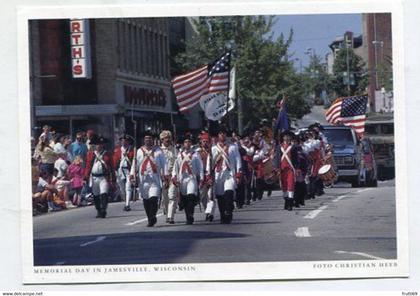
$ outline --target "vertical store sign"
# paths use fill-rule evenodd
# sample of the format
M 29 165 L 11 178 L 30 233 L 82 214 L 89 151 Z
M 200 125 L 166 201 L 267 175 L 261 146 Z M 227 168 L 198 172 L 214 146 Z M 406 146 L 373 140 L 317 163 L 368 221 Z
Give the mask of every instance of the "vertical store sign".
M 82 78 L 91 79 L 91 62 L 90 47 L 89 20 L 85 19 L 70 19 L 70 39 L 71 49 L 72 71 L 72 78 Z

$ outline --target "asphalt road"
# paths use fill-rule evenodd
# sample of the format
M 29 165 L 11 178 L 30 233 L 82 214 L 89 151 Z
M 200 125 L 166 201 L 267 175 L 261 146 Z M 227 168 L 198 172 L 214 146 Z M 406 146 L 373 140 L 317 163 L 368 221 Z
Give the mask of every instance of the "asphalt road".
M 175 217 L 176 221 L 174 225 L 165 224 L 164 216 L 159 216 L 157 225 L 152 228 L 146 227 L 145 214 L 141 202 L 135 202 L 132 212 L 122 212 L 123 203 L 114 203 L 109 205 L 109 213 L 107 219 L 95 219 L 96 212 L 93 207 L 78 208 L 34 217 L 34 265 L 84 265 L 107 264 L 189 263 L 281 261 L 396 259 L 395 185 L 393 181 L 380 182 L 379 188 L 350 188 L 347 183 L 338 184 L 335 188 L 326 189 L 326 194 L 306 202 L 306 206 L 290 211 L 283 210 L 283 202 L 278 190 L 269 198 L 265 195 L 263 199 L 234 212 L 234 219 L 231 225 L 220 224 L 218 214 L 213 222 L 205 222 L 203 213 L 196 207 L 196 224 L 186 226 L 184 213 L 177 213 Z
M 312 124 L 316 122 L 318 122 L 323 125 L 328 125 L 325 115 L 326 109 L 321 105 L 314 105 L 311 110 L 312 111 L 301 118 L 303 119 L 298 120 L 297 124 L 299 128 L 302 128 L 307 127 Z

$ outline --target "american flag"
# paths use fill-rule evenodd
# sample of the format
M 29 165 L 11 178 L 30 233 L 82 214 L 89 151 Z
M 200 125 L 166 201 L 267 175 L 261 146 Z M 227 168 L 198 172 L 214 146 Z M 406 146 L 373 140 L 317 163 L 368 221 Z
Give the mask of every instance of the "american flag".
M 334 124 L 343 124 L 352 127 L 356 133 L 359 137 L 363 135 L 365 129 L 366 113 L 367 108 L 368 96 L 366 95 L 360 95 L 362 96 L 357 96 L 340 98 L 336 99 L 327 111 L 326 114 L 326 119 L 329 123 Z
M 229 89 L 229 82 L 230 60 L 231 54 L 228 52 L 214 62 L 188 73 L 176 77 L 171 81 L 180 111 L 183 112 L 195 106 L 203 95 L 210 93 L 216 93 L 230 90 Z

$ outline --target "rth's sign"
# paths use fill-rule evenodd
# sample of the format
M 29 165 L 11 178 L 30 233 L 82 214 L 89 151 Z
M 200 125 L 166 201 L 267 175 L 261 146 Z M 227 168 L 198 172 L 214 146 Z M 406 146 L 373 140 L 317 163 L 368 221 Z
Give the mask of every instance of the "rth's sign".
M 137 105 L 153 107 L 158 107 L 165 108 L 167 103 L 167 98 L 165 93 L 163 89 L 155 90 L 136 87 L 125 85 L 123 86 L 125 103 L 129 105 Z
M 70 34 L 72 69 L 72 78 L 84 78 L 91 79 L 91 66 L 90 43 L 89 20 L 83 19 L 70 19 Z

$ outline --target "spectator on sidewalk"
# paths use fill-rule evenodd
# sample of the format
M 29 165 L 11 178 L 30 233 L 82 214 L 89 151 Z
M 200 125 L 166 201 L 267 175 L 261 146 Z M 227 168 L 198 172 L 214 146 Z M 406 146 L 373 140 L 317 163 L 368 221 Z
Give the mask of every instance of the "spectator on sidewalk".
M 87 152 L 88 150 L 86 145 L 83 141 L 83 136 L 82 132 L 78 132 L 76 135 L 76 139 L 71 145 L 71 153 L 73 157 L 80 155 L 85 162 L 86 159 Z
M 76 156 L 72 163 L 68 168 L 68 169 L 67 173 L 71 183 L 71 190 L 73 193 L 73 204 L 77 206 L 81 206 L 81 192 L 84 184 L 83 183 L 83 177 L 84 173 L 83 160 L 81 156 L 79 155 L 80 156 Z

